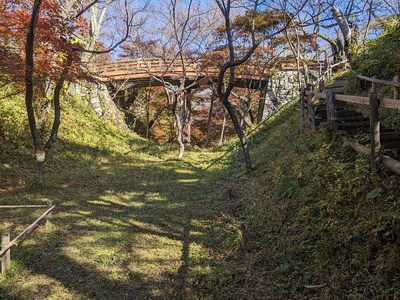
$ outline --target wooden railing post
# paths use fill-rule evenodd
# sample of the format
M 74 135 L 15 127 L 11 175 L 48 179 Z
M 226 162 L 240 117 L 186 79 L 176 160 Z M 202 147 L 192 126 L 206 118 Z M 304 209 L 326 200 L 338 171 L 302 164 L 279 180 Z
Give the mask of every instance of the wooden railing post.
M 3 275 L 10 266 L 10 249 L 9 249 L 3 254 L 2 259 L 1 268 L 1 272 Z M 8 232 L 2 234 L 1 243 L 1 248 L 2 250 L 6 248 L 10 242 L 10 233 Z
M 328 80 L 330 80 L 332 76 L 332 67 L 330 63 L 328 65 L 328 73 L 327 77 L 328 75 Z
M 331 140 L 334 140 L 336 138 L 337 132 L 337 118 L 335 113 L 335 109 L 334 105 L 335 95 L 334 93 L 330 91 L 326 96 L 326 102 L 327 114 L 327 118 L 331 126 L 330 132 L 330 136 Z
M 305 89 L 303 86 L 301 89 L 301 108 L 300 125 L 300 132 L 303 133 L 304 125 L 305 120 L 304 119 L 305 101 Z
M 319 86 L 318 84 L 319 88 L 319 92 L 323 92 L 325 85 L 324 79 L 322 78 L 319 82 Z
M 316 125 L 315 114 L 314 109 L 312 104 L 314 97 L 314 92 L 310 90 L 310 92 L 308 96 L 307 101 L 308 114 L 312 124 L 312 128 L 314 129 L 315 132 L 317 130 Z
M 376 87 L 376 83 L 372 83 L 372 88 L 371 93 L 369 98 L 370 110 L 370 133 L 371 155 L 371 170 L 376 171 L 380 156 L 380 133 L 379 108 L 379 100 L 377 96 Z
M 399 87 L 394 87 L 394 95 L 393 99 L 398 99 L 399 95 Z M 394 82 L 398 82 L 396 83 L 400 82 L 400 78 L 399 75 L 396 75 L 394 78 Z
M 50 225 L 51 224 L 52 212 L 49 212 L 46 217 L 46 226 Z M 47 209 L 48 209 L 53 206 L 53 204 L 52 200 L 48 199 L 50 200 L 47 200 Z

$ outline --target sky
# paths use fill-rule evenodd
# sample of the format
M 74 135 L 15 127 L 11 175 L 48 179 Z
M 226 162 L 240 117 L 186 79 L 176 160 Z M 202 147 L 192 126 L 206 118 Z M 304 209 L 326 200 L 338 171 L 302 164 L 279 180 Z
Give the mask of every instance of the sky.
M 141 27 L 133 27 L 132 35 L 138 35 L 143 39 L 158 39 L 162 40 L 167 44 L 173 44 L 173 39 L 167 37 L 167 29 L 171 27 L 171 23 L 164 18 L 171 13 L 171 0 L 153 0 L 149 2 L 146 11 L 140 12 L 140 8 L 145 4 L 144 0 L 129 0 L 130 12 L 137 12 L 134 18 L 136 25 L 145 21 Z M 352 13 L 350 19 L 359 25 L 359 29 L 364 36 L 365 25 L 364 25 L 368 19 L 370 6 L 366 4 L 366 1 L 359 0 L 355 1 L 330 1 L 334 3 L 344 12 L 353 4 Z M 119 10 L 118 5 L 115 4 L 108 9 L 107 27 L 103 28 L 103 33 L 102 37 L 103 41 L 108 42 L 118 39 L 120 37 L 121 17 L 117 15 Z M 398 13 L 399 1 L 387 0 L 378 2 L 377 0 L 367 2 L 372 4 L 372 8 L 375 14 L 379 16 L 389 13 Z M 322 11 L 321 20 L 326 27 L 321 26 L 321 32 L 334 36 L 338 34 L 338 30 L 337 26 L 331 26 L 334 22 L 330 9 L 331 5 L 326 5 Z M 313 19 L 309 15 L 317 8 L 316 4 L 317 0 L 309 0 L 309 4 L 299 16 L 302 22 L 307 23 L 312 23 Z M 198 0 L 194 0 L 192 5 L 203 11 L 208 10 L 216 3 L 212 0 L 203 1 Z M 283 3 L 293 9 L 295 1 L 286 1 L 274 0 L 264 2 L 269 5 L 280 5 Z M 207 29 L 211 29 L 211 22 L 215 20 L 214 15 L 206 20 L 201 22 L 199 26 L 203 26 L 203 31 L 207 33 Z M 190 0 L 177 1 L 179 11 L 185 12 L 187 6 Z M 320 49 L 329 51 L 329 45 L 323 40 L 319 38 Z M 116 59 L 121 51 L 120 49 L 112 53 L 113 58 Z M 378 6 L 385 2 L 390 2 L 386 9 Z M 308 32 L 312 32 L 315 26 L 311 25 L 306 28 Z M 217 11 L 218 14 L 217 21 L 222 22 L 222 15 Z M 201 48 L 202 45 L 193 42 L 194 47 Z M 234 10 L 233 15 L 239 12 Z M 366 37 L 374 37 L 373 34 Z M 123 1 L 116 1 L 120 3 Z M 182 16 L 182 23 L 184 19 Z

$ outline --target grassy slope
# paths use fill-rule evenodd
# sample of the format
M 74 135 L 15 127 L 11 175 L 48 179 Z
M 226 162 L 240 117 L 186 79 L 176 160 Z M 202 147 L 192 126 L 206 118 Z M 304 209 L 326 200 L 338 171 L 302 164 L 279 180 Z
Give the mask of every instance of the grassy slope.
M 98 119 L 77 100 L 64 103 L 63 120 L 60 137 L 47 161 L 46 180 L 44 186 L 31 188 L 28 183 L 33 174 L 30 145 L 22 110 L 4 100 L 0 109 L 1 134 L 0 189 L 1 202 L 6 204 L 43 203 L 50 197 L 57 206 L 51 227 L 40 226 L 25 240 L 12 250 L 12 268 L 5 278 L 0 276 L 0 299 L 296 299 L 316 297 L 329 299 L 388 298 L 399 297 L 399 250 L 398 177 L 383 172 L 378 176 L 368 176 L 368 158 L 354 155 L 339 143 L 329 144 L 322 133 L 298 135 L 298 112 L 295 107 L 285 111 L 252 136 L 251 142 L 255 171 L 248 173 L 243 171 L 240 153 L 208 152 L 191 149 L 183 161 L 174 161 L 175 151 L 147 143 L 133 134 L 114 129 L 107 121 Z M 0 232 L 10 230 L 13 237 L 40 214 L 40 210 L 0 210 Z M 368 193 L 379 187 L 383 189 L 372 198 Z M 317 291 L 304 285 L 326 285 Z M 20 142 L 18 138 L 26 138 L 28 142 Z
M 398 237 L 400 233 L 399 211 L 400 195 L 398 188 L 400 178 L 382 169 L 378 175 L 370 175 L 369 170 L 369 158 L 352 152 L 339 139 L 331 144 L 327 139 L 328 134 L 322 127 L 319 133 L 306 132 L 302 137 L 298 135 L 299 115 L 296 107 L 282 114 L 255 135 L 252 140 L 255 169 L 252 173 L 235 176 L 231 184 L 233 206 L 238 217 L 246 226 L 240 233 L 241 240 L 240 249 L 228 264 L 225 278 L 231 278 L 232 298 L 239 299 L 394 299 L 400 298 L 400 243 Z M 249 294 L 249 288 L 254 292 Z
M 216 164 L 206 169 L 216 154 L 193 151 L 191 160 L 179 161 L 174 160 L 175 153 L 146 142 L 133 134 L 116 129 L 107 121 L 98 119 L 90 110 L 76 100 L 64 103 L 63 122 L 57 142 L 48 157 L 45 183 L 39 187 L 31 187 L 29 183 L 34 171 L 29 142 L 20 142 L 17 137 L 27 138 L 26 129 L 23 124 L 23 113 L 15 103 L 3 101 L 1 109 L 2 138 L 1 149 L 2 157 L 0 173 L 2 180 L 0 190 L 1 204 L 43 204 L 48 199 L 53 199 L 57 207 L 53 217 L 53 224 L 50 228 L 39 227 L 23 242 L 12 250 L 12 269 L 6 277 L 0 277 L 0 299 L 177 299 L 187 297 L 197 277 L 209 272 L 218 255 L 210 245 L 208 232 L 215 213 L 214 202 L 217 198 L 212 187 L 218 185 L 218 180 L 206 186 L 207 181 L 220 166 Z M 0 211 L 0 232 L 10 231 L 13 238 L 44 210 L 4 210 Z M 11 116 L 11 107 L 17 112 Z

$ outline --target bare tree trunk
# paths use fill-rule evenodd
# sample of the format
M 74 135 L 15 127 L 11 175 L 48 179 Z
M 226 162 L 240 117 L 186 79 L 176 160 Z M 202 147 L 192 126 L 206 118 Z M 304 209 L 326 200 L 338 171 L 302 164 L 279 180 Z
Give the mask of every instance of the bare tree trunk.
M 226 108 L 229 115 L 234 125 L 234 127 L 241 143 L 242 149 L 244 154 L 245 164 L 247 169 L 251 169 L 252 167 L 251 159 L 250 155 L 249 146 L 242 127 L 240 125 L 233 108 L 231 104 L 227 98 L 222 97 L 221 99 L 223 103 Z
M 213 89 L 212 92 L 210 107 L 209 113 L 208 116 L 207 133 L 205 145 L 206 148 L 209 147 L 210 137 L 211 133 L 212 119 L 212 114 L 214 106 L 215 96 L 216 96 L 215 89 Z
M 35 33 L 39 15 L 40 13 L 41 0 L 35 0 L 32 11 L 31 19 L 28 30 L 26 41 L 26 65 L 25 76 L 26 86 L 25 101 L 31 135 L 33 140 L 37 164 L 37 173 L 35 179 L 36 181 L 43 177 L 44 171 L 44 162 L 45 154 L 41 150 L 41 146 L 40 139 L 38 133 L 34 110 L 33 105 L 33 100 L 34 96 L 33 91 L 33 84 L 34 62 L 34 45 Z
M 36 171 L 35 182 L 41 182 L 44 176 L 45 164 L 44 165 L 46 154 L 44 151 L 39 151 L 41 150 L 37 151 L 36 152 Z
M 219 140 L 219 144 L 222 145 L 224 142 L 225 131 L 226 121 L 226 116 L 228 112 L 225 107 L 224 105 L 222 108 L 224 111 L 224 117 L 222 121 L 221 135 Z
M 296 66 L 298 85 L 299 89 L 301 89 L 302 84 L 301 80 L 300 61 L 301 56 L 300 51 L 300 41 L 297 27 L 294 27 L 295 32 L 296 36 L 296 45 L 297 49 L 294 48 L 290 39 L 288 39 L 290 44 L 290 46 L 295 57 L 296 61 Z M 306 79 L 306 74 L 304 78 Z M 306 82 L 304 83 L 307 83 L 307 79 Z M 303 65 L 304 67 L 304 62 Z
M 225 131 L 226 121 L 227 111 L 225 107 L 223 107 L 223 121 L 221 130 L 220 139 L 220 145 L 222 145 L 224 140 L 224 135 Z
M 61 114 L 60 97 L 61 91 L 65 81 L 66 76 L 69 72 L 72 62 L 72 56 L 70 53 L 67 58 L 66 66 L 65 67 L 54 90 L 54 97 L 53 101 L 54 107 L 54 117 L 52 129 L 49 137 L 42 151 L 40 149 L 36 151 L 37 171 L 35 181 L 38 182 L 42 181 L 44 175 L 45 159 L 52 146 L 57 139 L 58 132 L 61 121 Z
M 240 125 L 242 128 L 246 128 L 246 126 L 250 128 L 253 126 L 254 119 L 252 114 L 251 107 L 251 103 L 252 101 L 251 96 L 249 91 L 249 94 L 248 99 L 232 91 L 231 93 L 237 98 L 240 99 L 242 107 L 238 107 L 238 106 L 234 104 L 230 104 L 234 107 L 232 108 L 237 111 L 240 117 Z
M 146 101 L 145 105 L 146 115 L 146 139 L 149 140 L 150 130 L 150 96 L 148 91 L 146 91 Z
M 349 62 L 352 63 L 352 47 L 354 43 L 355 45 L 355 41 L 353 41 L 353 36 L 352 31 L 346 19 L 343 15 L 343 14 L 337 6 L 333 5 L 331 9 L 333 15 L 341 31 L 344 38 L 344 51 Z
M 183 139 L 182 139 L 185 144 L 190 144 L 191 142 L 191 99 L 190 95 L 186 92 L 183 92 L 181 98 L 182 102 L 181 109 L 182 127 Z
M 239 59 L 235 59 L 235 51 L 234 46 L 233 31 L 231 27 L 230 13 L 232 2 L 231 0 L 215 0 L 224 18 L 225 30 L 229 52 L 229 60 L 221 67 L 218 78 L 218 84 L 217 89 L 219 97 L 226 108 L 230 116 L 237 134 L 239 138 L 243 151 L 246 167 L 248 170 L 252 169 L 249 147 L 248 143 L 242 128 L 239 123 L 231 104 L 229 100 L 230 95 L 234 86 L 235 79 L 235 75 L 234 73 L 235 67 L 245 63 L 259 46 L 260 42 L 256 42 L 254 31 L 253 30 L 251 35 L 252 45 L 246 53 Z M 226 88 L 224 90 L 224 78 L 227 71 L 229 75 L 229 80 Z M 255 0 L 254 6 L 257 8 L 259 2 Z
M 250 119 L 251 126 L 253 126 L 254 121 L 255 121 L 253 113 L 251 107 L 252 109 L 252 100 L 251 93 L 250 89 L 247 89 L 248 94 L 248 98 L 244 102 L 246 106 L 245 117 L 244 115 L 245 119 L 247 116 L 248 115 Z
M 340 62 L 340 61 L 344 60 L 345 56 L 343 41 L 338 37 L 335 38 L 327 35 L 320 32 L 320 16 L 322 13 L 324 9 L 321 2 L 319 0 L 318 5 L 318 13 L 316 17 L 315 22 L 314 34 L 323 39 L 329 43 L 331 47 L 333 58 L 334 63 Z
M 33 104 L 34 98 L 34 56 L 34 48 L 35 34 L 40 12 L 42 0 L 34 0 L 30 21 L 26 37 L 26 44 L 25 48 L 26 52 L 26 59 L 25 78 L 26 86 L 25 101 L 31 135 L 33 140 L 36 158 L 37 170 L 35 178 L 35 182 L 39 182 L 43 179 L 45 167 L 45 159 L 52 146 L 57 139 L 58 132 L 61 120 L 60 94 L 72 64 L 77 57 L 75 55 L 76 52 L 85 52 L 85 50 L 80 48 L 74 48 L 74 42 L 67 45 L 69 48 L 62 51 L 66 56 L 66 61 L 61 60 L 61 64 L 65 63 L 53 93 L 54 117 L 51 131 L 47 140 L 42 150 L 42 141 L 38 131 Z M 127 39 L 128 31 L 130 25 L 130 21 L 126 19 L 127 31 L 125 37 L 116 44 L 110 49 L 101 51 L 101 53 L 105 53 L 110 52 Z M 82 14 L 93 5 L 97 3 L 97 0 L 86 7 L 81 13 Z M 91 50 L 86 50 L 87 54 Z M 67 40 L 71 37 L 65 37 Z M 67 5 L 72 5 L 71 2 Z M 67 20 L 67 16 L 64 16 Z
M 174 93 L 173 110 L 173 111 L 175 118 L 177 130 L 177 139 L 179 147 L 178 156 L 179 160 L 183 157 L 185 148 L 182 137 L 183 137 L 182 130 L 182 126 L 180 113 L 181 109 L 181 99 L 177 99 L 181 97 Z M 177 108 L 178 102 L 179 104 L 179 108 Z

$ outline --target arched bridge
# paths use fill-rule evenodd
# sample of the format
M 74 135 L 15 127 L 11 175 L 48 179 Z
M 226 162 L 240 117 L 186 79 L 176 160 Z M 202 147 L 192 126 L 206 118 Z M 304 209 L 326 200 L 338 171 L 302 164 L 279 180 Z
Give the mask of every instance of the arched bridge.
M 185 62 L 185 70 L 181 61 L 167 61 L 155 58 L 141 58 L 136 59 L 116 61 L 108 63 L 94 65 L 93 70 L 101 79 L 106 84 L 116 90 L 128 88 L 138 88 L 156 86 L 162 86 L 168 83 L 175 86 L 179 86 L 184 78 L 186 87 L 197 85 L 208 84 L 217 81 L 219 69 L 210 67 L 204 68 L 201 64 L 195 63 Z M 258 75 L 263 73 L 255 68 L 247 72 L 249 74 L 236 74 L 235 87 L 255 89 L 263 90 L 267 87 L 269 79 L 264 69 L 264 75 Z M 296 65 L 293 63 L 282 63 L 274 68 L 284 71 L 296 70 Z M 314 63 L 312 66 L 318 68 L 320 65 Z
M 136 59 L 116 61 L 102 64 L 97 64 L 92 66 L 92 72 L 97 75 L 100 79 L 105 84 L 112 95 L 115 103 L 126 112 L 129 111 L 131 105 L 134 103 L 138 88 L 161 86 L 179 86 L 184 82 L 187 93 L 184 96 L 184 106 L 183 111 L 185 115 L 185 119 L 190 119 L 189 104 L 185 104 L 190 101 L 189 93 L 198 87 L 212 84 L 217 82 L 219 69 L 214 67 L 205 67 L 200 63 L 195 63 L 185 62 L 183 65 L 180 60 L 174 61 L 166 61 L 161 59 L 149 58 Z M 276 79 L 267 75 L 272 69 L 264 69 L 257 67 L 235 68 L 235 87 L 252 89 L 260 91 L 258 116 L 259 120 L 265 119 L 269 112 L 270 102 L 275 107 L 282 94 L 282 99 L 294 99 L 296 91 L 298 94 L 298 88 L 294 88 L 293 84 L 297 76 L 290 73 L 297 70 L 296 64 L 289 62 L 280 62 L 274 65 L 273 70 L 283 73 L 287 73 L 288 76 L 283 76 L 279 73 Z M 308 70 L 312 70 L 321 72 L 323 68 L 323 64 L 309 61 L 303 63 L 307 64 Z M 190 137 L 190 122 L 185 122 L 184 136 Z M 275 89 L 280 93 L 275 95 Z

